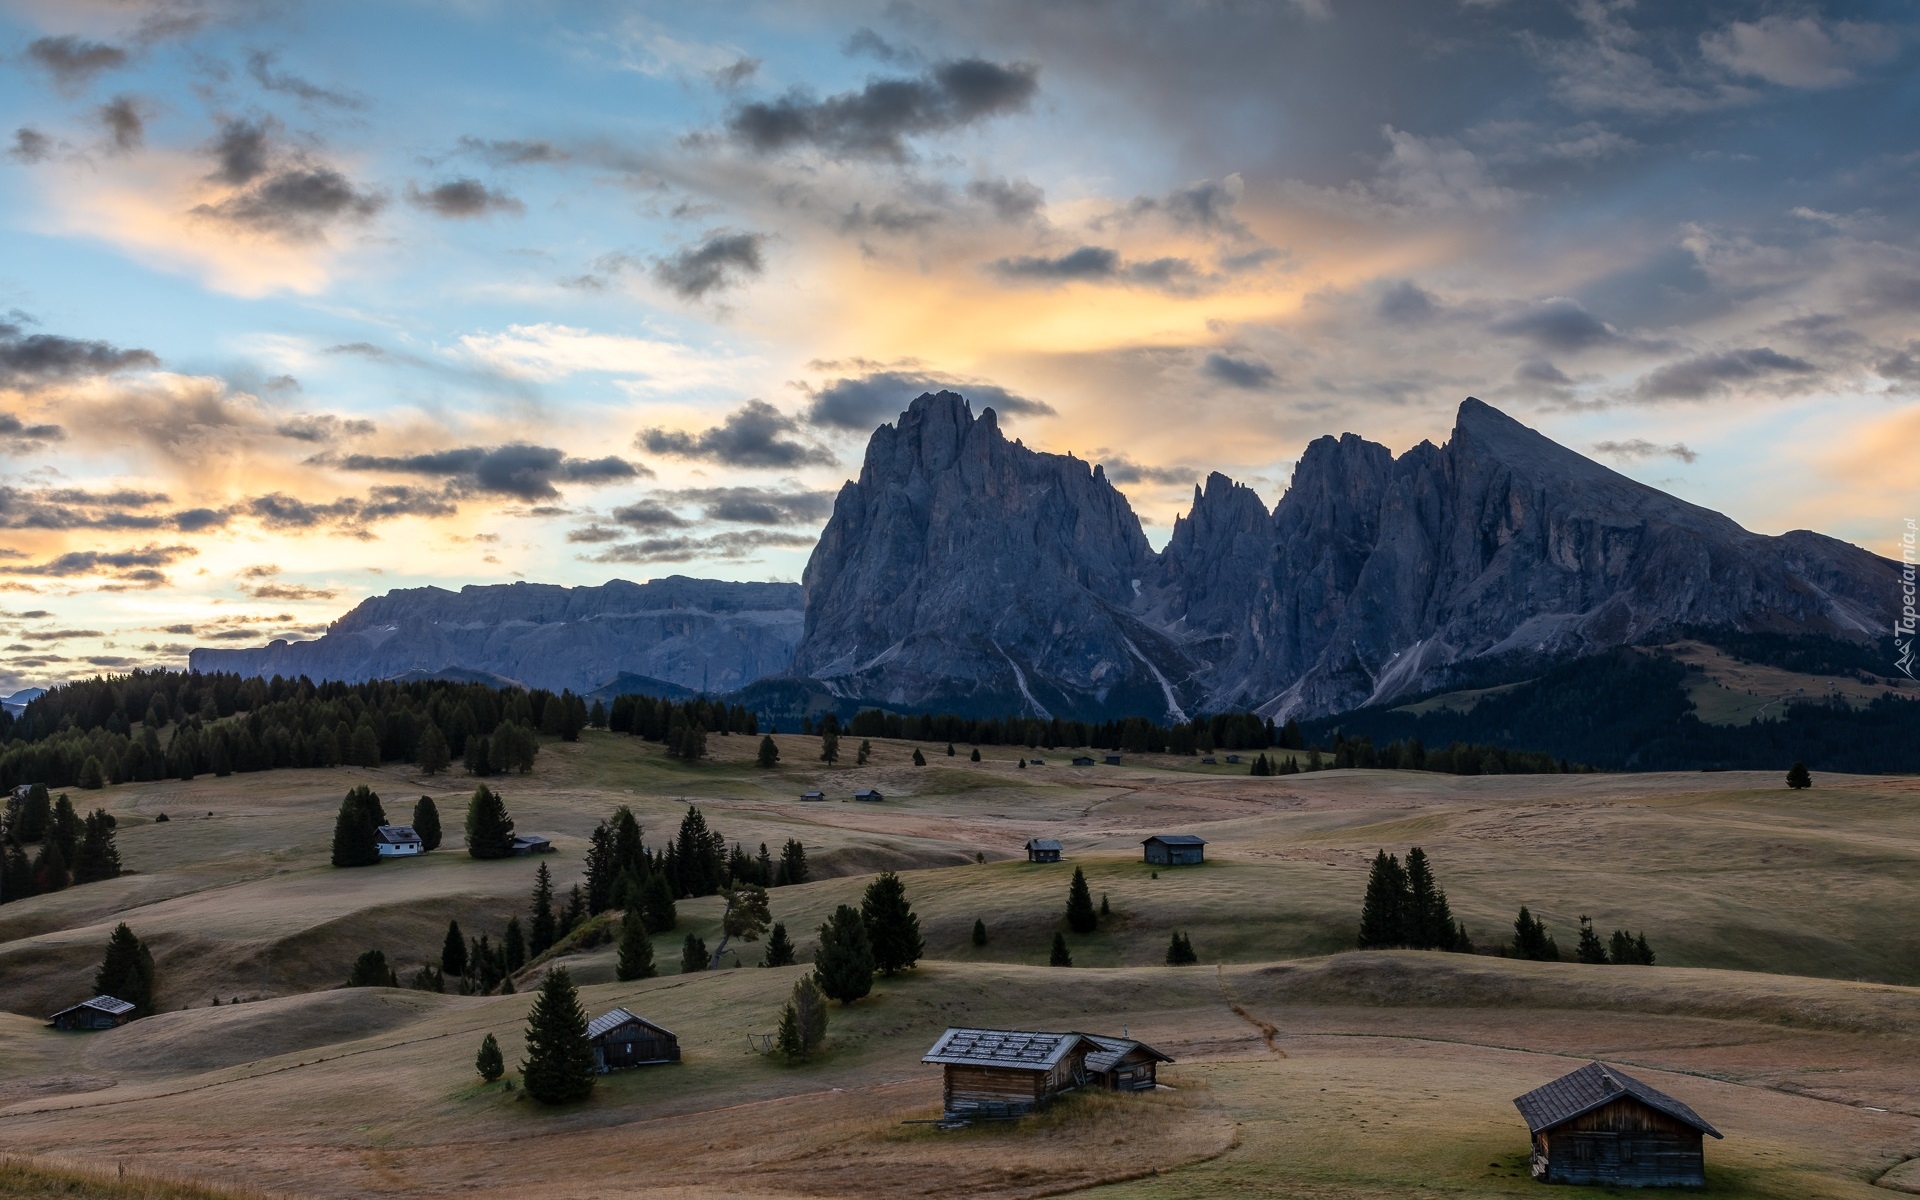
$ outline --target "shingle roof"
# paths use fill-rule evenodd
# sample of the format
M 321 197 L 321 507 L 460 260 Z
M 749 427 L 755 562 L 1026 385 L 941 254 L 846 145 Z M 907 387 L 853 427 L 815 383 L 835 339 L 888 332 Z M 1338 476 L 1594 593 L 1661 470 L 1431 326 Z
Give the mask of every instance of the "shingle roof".
M 418 842 L 422 840 L 419 834 L 410 826 L 398 826 L 390 825 L 378 827 L 378 834 L 381 841 L 391 844 Z
M 670 1037 L 676 1036 L 655 1023 L 640 1017 L 621 1006 L 593 1020 L 587 1025 L 587 1038 L 591 1040 L 601 1036 L 629 1022 L 633 1022 L 646 1026 Z
M 70 1012 L 79 1009 L 92 1009 L 111 1015 L 118 1015 L 130 1012 L 135 1008 L 134 1004 L 109 995 L 99 995 L 63 1010 L 60 1013 Z M 58 1013 L 54 1016 L 62 1015 Z
M 1064 1033 L 960 1028 L 949 1028 L 921 1060 L 926 1063 L 1003 1067 L 1019 1069 L 1049 1070 L 1082 1043 L 1090 1043 L 1089 1050 L 1097 1050 L 1099 1045 L 1086 1035 L 1069 1032 Z
M 1155 1059 L 1162 1062 L 1174 1062 L 1171 1057 L 1143 1043 L 1128 1039 L 1107 1037 L 1099 1035 L 1086 1035 L 1102 1047 L 1100 1051 L 1088 1054 L 1085 1061 L 1089 1071 L 1102 1072 L 1110 1070 L 1135 1049 L 1142 1050 Z
M 1045 850 L 1058 851 L 1063 849 L 1061 841 L 1054 839 L 1036 839 L 1029 840 L 1025 847 L 1031 850 Z
M 1195 835 L 1175 834 L 1173 835 L 1157 835 L 1144 840 L 1142 844 L 1157 842 L 1168 845 L 1206 845 L 1205 840 Z
M 1595 1061 L 1515 1099 L 1514 1104 L 1528 1124 L 1531 1133 L 1541 1133 L 1624 1096 L 1629 1096 L 1653 1109 L 1693 1127 L 1703 1133 L 1719 1139 L 1723 1136 L 1688 1106 L 1615 1068 Z

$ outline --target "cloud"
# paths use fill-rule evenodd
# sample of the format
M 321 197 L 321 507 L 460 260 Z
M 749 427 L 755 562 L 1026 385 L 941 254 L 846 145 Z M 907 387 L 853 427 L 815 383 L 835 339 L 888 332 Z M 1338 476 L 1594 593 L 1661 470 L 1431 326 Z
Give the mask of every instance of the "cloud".
M 359 529 L 374 522 L 409 516 L 438 517 L 455 515 L 458 505 L 447 495 L 407 486 L 378 486 L 370 489 L 366 498 L 343 497 L 327 503 L 312 503 L 278 492 L 251 498 L 240 509 L 270 530 L 311 529 L 325 524 Z
M 245 185 L 266 172 L 270 163 L 273 125 L 270 119 L 254 122 L 236 119 L 224 123 L 212 149 L 218 166 L 210 177 L 218 182 L 234 185 Z
M 1596 454 L 1633 461 L 1656 457 L 1671 457 L 1688 464 L 1694 463 L 1700 456 L 1683 443 L 1677 442 L 1665 445 L 1659 445 L 1645 439 L 1636 438 L 1617 441 L 1612 440 L 1595 443 L 1592 448 Z
M 559 482 L 595 485 L 640 477 L 644 469 L 613 455 L 597 459 L 572 458 L 559 449 L 517 442 L 495 447 L 474 446 L 407 456 L 348 455 L 338 462 L 346 470 L 448 477 L 465 491 L 512 496 L 526 501 L 558 499 L 561 494 L 554 485 Z
M 96 492 L 80 488 L 61 488 L 30 490 L 0 484 L 0 528 L 55 531 L 89 529 L 158 531 L 166 528 L 190 533 L 225 524 L 228 518 L 224 512 L 201 508 L 170 512 L 160 510 L 170 499 L 165 493 L 126 489 Z
M 706 72 L 706 76 L 716 89 L 729 91 L 739 87 L 754 77 L 763 64 L 761 59 L 743 55 L 727 65 L 713 68 Z
M 1817 368 L 1806 360 L 1781 354 L 1766 346 L 1701 355 L 1657 368 L 1640 379 L 1633 390 L 1637 399 L 1652 401 L 1675 399 L 1699 399 L 1724 393 L 1733 384 L 1758 382 L 1778 376 L 1804 376 L 1816 373 Z
M 463 335 L 459 342 L 468 353 L 491 369 L 514 379 L 549 381 L 582 372 L 604 372 L 631 377 L 652 387 L 674 389 L 720 382 L 725 364 L 673 342 L 595 332 L 561 324 L 511 325 L 504 333 Z
M 62 440 L 66 437 L 64 428 L 56 424 L 25 424 L 17 415 L 0 411 L 0 453 L 19 454 L 41 449 L 49 442 Z
M 968 197 L 991 208 L 1000 220 L 1010 223 L 1020 223 L 1032 220 L 1044 205 L 1044 193 L 1041 188 L 1024 179 L 989 178 L 970 180 L 964 189 Z
M 1374 311 L 1381 319 L 1396 323 L 1411 324 L 1426 320 L 1436 314 L 1439 308 L 1439 301 L 1433 294 L 1423 289 L 1411 280 L 1400 280 L 1386 287 L 1380 294 Z
M 1878 25 L 1843 21 L 1828 26 L 1811 16 L 1790 17 L 1777 14 L 1752 22 L 1735 22 L 1727 28 L 1701 37 L 1703 57 L 1737 75 L 1756 77 L 1773 84 L 1802 89 L 1825 89 L 1854 82 L 1856 66 L 1886 61 L 1898 52 L 1899 36 Z
M 436 185 L 425 191 L 409 186 L 409 199 L 417 206 L 446 218 L 466 218 L 486 216 L 496 212 L 523 213 L 525 209 L 523 202 L 503 191 L 490 189 L 478 180 L 462 177 Z
M 519 140 L 493 140 L 462 136 L 458 144 L 461 152 L 474 155 L 496 166 L 511 166 L 568 162 L 573 154 L 549 141 L 539 139 Z
M 702 489 L 685 489 L 667 494 L 676 503 L 701 505 L 705 520 L 733 523 L 765 525 L 797 524 L 821 521 L 831 512 L 835 493 L 830 491 L 780 490 L 746 487 L 723 487 Z
M 1027 64 L 1000 65 L 976 58 L 941 61 L 917 78 L 872 78 L 861 91 L 843 93 L 820 100 L 797 88 L 776 101 L 742 104 L 726 120 L 730 136 L 756 153 L 769 154 L 809 145 L 833 157 L 905 160 L 909 155 L 905 139 L 959 128 L 996 116 L 1025 110 L 1037 91 L 1037 68 Z
M 30 127 L 22 126 L 15 130 L 13 145 L 8 150 L 8 157 L 24 164 L 34 164 L 44 161 L 53 155 L 53 140 Z
M 303 102 L 350 110 L 361 110 L 367 107 L 366 99 L 356 94 L 321 86 L 289 73 L 273 70 L 277 57 L 275 53 L 256 49 L 248 53 L 248 72 L 264 90 L 291 95 Z
M 1527 384 L 1535 384 L 1555 388 L 1568 388 L 1573 386 L 1574 380 L 1548 359 L 1530 355 L 1516 367 L 1514 374 L 1516 381 Z
M 686 299 L 697 300 L 712 292 L 726 289 L 764 272 L 763 247 L 766 239 L 763 234 L 716 231 L 695 246 L 685 248 L 655 263 L 653 273 L 655 279 L 670 290 Z
M 88 83 L 99 73 L 124 66 L 130 57 L 125 50 L 109 44 L 91 41 L 71 35 L 52 37 L 43 37 L 30 43 L 26 52 L 28 58 L 51 74 L 62 89 L 75 89 Z
M 151 544 L 141 548 L 117 551 L 73 551 L 39 564 L 0 567 L 0 573 L 61 578 L 104 576 L 138 587 L 151 588 L 165 585 L 169 581 L 160 569 L 199 552 L 193 548 L 183 545 L 163 546 Z
M 1128 485 L 1138 483 L 1148 483 L 1164 485 L 1182 485 L 1194 482 L 1199 472 L 1187 467 L 1158 467 L 1137 463 L 1125 455 L 1102 449 L 1096 453 L 1096 459 L 1108 480 L 1115 485 Z
M 369 436 L 377 432 L 376 423 L 365 419 L 345 419 L 332 414 L 298 414 L 274 426 L 274 432 L 280 436 L 302 442 L 326 444 L 349 438 Z M 344 347 L 333 347 L 332 351 L 341 351 Z
M 653 538 L 613 546 L 584 560 L 589 562 L 634 564 L 704 560 L 735 560 L 751 558 L 766 549 L 809 547 L 817 541 L 817 537 L 760 530 L 749 530 L 722 533 L 709 537 L 675 537 Z
M 690 527 L 692 522 L 676 513 L 656 499 L 645 499 L 632 504 L 614 509 L 611 515 L 614 520 L 643 529 L 665 529 Z
M 114 150 L 120 153 L 130 153 L 143 145 L 145 136 L 145 118 L 141 104 L 136 97 L 122 94 L 96 109 L 96 117 L 108 134 Z
M 201 204 L 192 210 L 194 214 L 244 228 L 297 240 L 319 240 L 328 224 L 338 220 L 364 220 L 384 207 L 384 198 L 370 191 L 363 192 L 341 171 L 324 164 L 296 163 L 276 169 L 244 190 L 216 203 Z
M 25 334 L 19 324 L 0 321 L 0 382 L 17 384 L 111 374 L 136 368 L 159 366 L 159 359 L 153 352 L 143 349 L 120 349 L 104 341 L 79 339 L 47 334 Z
M 810 465 L 833 466 L 838 458 L 827 448 L 785 436 L 799 431 L 799 422 L 766 402 L 754 399 L 727 415 L 719 426 L 709 428 L 697 434 L 659 428 L 644 429 L 636 438 L 636 444 L 651 453 L 676 457 L 704 459 L 731 466 L 789 468 Z
M 1142 197 L 1135 199 L 1126 210 L 1132 215 L 1153 212 L 1163 213 L 1177 225 L 1240 237 L 1248 234 L 1246 227 L 1232 212 L 1244 193 L 1244 182 L 1241 175 L 1234 173 L 1217 180 L 1201 180 L 1175 190 L 1160 198 Z
M 1058 256 L 1016 256 L 999 259 L 989 264 L 988 270 L 1003 279 L 1014 282 L 1031 282 L 1051 285 L 1072 282 L 1107 282 L 1141 285 L 1164 289 L 1188 290 L 1201 274 L 1190 261 L 1175 256 L 1124 264 L 1117 251 L 1102 246 L 1084 245 Z
M 908 369 L 884 368 L 854 376 L 837 378 L 812 392 L 807 420 L 814 425 L 866 433 L 903 411 L 912 400 L 922 393 L 953 389 L 964 394 L 977 409 L 992 408 L 999 415 L 1055 416 L 1055 410 L 1045 402 L 1022 397 L 993 384 L 963 381 L 939 373 Z
M 1249 390 L 1262 390 L 1271 386 L 1277 378 L 1272 366 L 1256 359 L 1237 358 L 1218 352 L 1207 354 L 1202 368 L 1204 375 L 1234 387 Z
M 339 594 L 337 589 L 311 587 L 303 585 L 273 582 L 259 585 L 241 585 L 240 590 L 247 595 L 258 600 L 304 601 L 336 598 Z
M 1545 299 L 1496 320 L 1488 327 L 1496 334 L 1525 338 L 1551 350 L 1573 352 L 1622 341 L 1622 335 L 1610 325 L 1589 312 L 1576 300 L 1564 296 Z
M 568 531 L 566 538 L 568 542 L 574 544 L 598 544 L 622 540 L 627 536 L 627 531 L 595 523 Z

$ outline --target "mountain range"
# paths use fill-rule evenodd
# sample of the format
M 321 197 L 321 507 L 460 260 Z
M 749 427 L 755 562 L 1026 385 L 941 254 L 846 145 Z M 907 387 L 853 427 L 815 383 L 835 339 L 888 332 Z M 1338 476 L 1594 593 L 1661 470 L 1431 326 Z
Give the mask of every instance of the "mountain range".
M 314 642 L 192 652 L 196 669 L 354 679 L 454 669 L 492 673 L 532 685 L 592 692 L 628 673 L 627 691 L 662 683 L 713 693 L 785 676 L 847 704 L 968 713 L 1175 717 L 1248 708 L 1279 719 L 1343 712 L 1506 670 L 1577 657 L 1684 626 L 1806 634 L 1864 643 L 1891 629 L 1897 566 L 1860 548 L 1813 532 L 1755 535 L 1728 518 L 1622 476 L 1469 397 L 1444 446 L 1423 442 L 1401 455 L 1350 433 L 1311 442 L 1275 508 L 1221 473 L 1208 476 L 1162 552 L 1151 549 L 1137 516 L 1099 466 L 1006 439 L 991 408 L 977 414 L 958 393 L 925 393 L 871 437 L 858 478 L 843 485 L 799 586 L 672 579 L 571 589 L 531 584 L 399 591 L 365 601 Z

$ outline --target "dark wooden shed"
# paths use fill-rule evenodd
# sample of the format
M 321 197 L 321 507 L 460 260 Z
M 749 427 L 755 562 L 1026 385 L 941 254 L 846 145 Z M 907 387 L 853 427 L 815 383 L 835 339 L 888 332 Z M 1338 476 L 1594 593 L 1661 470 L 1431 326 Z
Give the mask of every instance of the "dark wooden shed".
M 681 1057 L 676 1035 L 622 1007 L 596 1018 L 587 1026 L 587 1035 L 592 1048 L 596 1069 L 602 1073 L 634 1067 L 679 1062 Z
M 512 855 L 523 856 L 552 852 L 553 848 L 551 840 L 543 836 L 532 834 L 516 835 L 513 839 L 511 849 Z
M 1531 1171 L 1542 1182 L 1590 1185 L 1704 1187 L 1703 1137 L 1723 1137 L 1687 1105 L 1597 1060 L 1513 1101 L 1528 1125 L 1532 1142 Z
M 803 801 L 814 802 L 824 801 L 826 798 L 824 792 L 817 790 L 810 790 L 801 794 L 799 798 Z
M 1071 765 L 1075 767 L 1087 767 L 1095 765 L 1095 760 L 1088 756 L 1083 755 L 1075 756 L 1071 761 Z
M 1203 863 L 1205 840 L 1193 835 L 1176 835 L 1152 836 L 1143 842 L 1145 862 L 1158 865 L 1190 865 Z
M 856 801 L 867 802 L 884 802 L 884 794 L 876 789 L 862 789 L 854 792 L 853 797 Z
M 943 1111 L 948 1119 L 987 1116 L 1018 1116 L 1047 1105 L 1056 1095 L 1088 1083 L 1087 1055 L 1104 1051 L 1100 1043 L 1084 1034 L 961 1028 L 948 1028 L 921 1061 L 944 1066 Z
M 1113 1038 L 1100 1035 L 1087 1035 L 1101 1046 L 1101 1051 L 1088 1054 L 1085 1063 L 1090 1077 L 1101 1086 L 1110 1090 L 1127 1091 L 1153 1090 L 1157 1085 L 1157 1063 L 1174 1061 L 1171 1057 L 1143 1043 L 1125 1038 Z
M 1122 756 L 1118 754 L 1108 754 L 1104 756 L 1104 761 L 1106 765 L 1121 765 L 1122 761 Z
M 1054 839 L 1031 839 L 1025 846 L 1030 862 L 1043 863 L 1056 863 L 1061 861 L 1063 849 L 1061 842 Z
M 86 1031 L 110 1029 L 123 1025 L 132 1019 L 135 1007 L 132 1003 L 107 995 L 99 995 L 52 1015 L 47 1022 L 53 1028 L 65 1031 Z

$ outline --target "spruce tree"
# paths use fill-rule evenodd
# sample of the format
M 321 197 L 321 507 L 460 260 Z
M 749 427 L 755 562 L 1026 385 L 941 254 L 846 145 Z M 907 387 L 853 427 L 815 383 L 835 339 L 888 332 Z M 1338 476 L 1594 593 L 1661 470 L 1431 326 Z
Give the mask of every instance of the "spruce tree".
M 70 864 L 75 860 L 81 832 L 81 823 L 68 795 L 62 792 L 54 802 L 46 839 L 58 846 L 63 862 Z
M 868 762 L 871 754 L 871 745 L 869 740 L 863 739 L 857 748 L 856 765 L 863 766 Z
M 1798 790 L 1810 788 L 1812 784 L 1811 776 L 1804 762 L 1796 761 L 1789 770 L 1786 777 L 1786 784 L 1791 789 Z
M 1513 956 L 1518 958 L 1539 961 L 1559 961 L 1560 955 L 1556 944 L 1542 922 L 1533 916 L 1523 904 L 1515 921 L 1515 935 L 1512 945 Z
M 487 1084 L 499 1079 L 505 1072 L 504 1060 L 496 1039 L 492 1033 L 487 1033 L 476 1056 L 475 1065 L 476 1070 Z
M 1066 910 L 1066 919 L 1070 929 L 1079 934 L 1091 933 L 1097 929 L 1098 919 L 1084 874 L 1080 867 L 1076 865 L 1069 888 L 1069 895 Z
M 563 966 L 548 970 L 530 1013 L 526 1035 L 526 1058 L 521 1067 L 524 1089 L 536 1100 L 550 1105 L 582 1101 L 591 1093 L 596 1078 L 592 1053 L 586 1034 L 587 1016 L 581 1006 L 569 973 Z
M 1396 857 L 1380 849 L 1372 866 L 1363 904 L 1358 941 L 1360 948 L 1391 948 L 1406 944 L 1407 911 L 1410 903 L 1410 891 L 1406 874 Z
M 106 774 L 103 766 L 97 757 L 89 756 L 83 764 L 76 781 L 78 786 L 84 790 L 98 790 L 106 786 Z
M 21 844 L 33 844 L 44 840 L 51 817 L 51 797 L 48 789 L 44 783 L 36 783 L 31 785 L 20 809 L 15 835 Z
M 35 893 L 32 865 L 20 843 L 9 838 L 4 848 L 4 862 L 0 864 L 0 904 L 27 898 Z
M 528 951 L 532 958 L 537 958 L 552 946 L 556 938 L 556 918 L 553 905 L 554 894 L 550 870 L 544 862 L 538 866 L 531 902 Z
M 344 798 L 337 814 L 332 846 L 331 864 L 337 868 L 359 867 L 379 863 L 377 826 L 371 812 L 355 790 Z
M 445 735 L 437 724 L 429 718 L 416 745 L 416 761 L 423 775 L 432 776 L 449 769 L 452 761 L 450 749 Z
M 884 976 L 915 966 L 924 949 L 917 918 L 906 897 L 903 883 L 893 871 L 883 873 L 867 887 L 862 904 L 862 917 L 866 926 L 875 966 Z
M 642 917 L 637 910 L 629 910 L 622 918 L 615 977 L 622 982 L 651 978 L 657 974 L 651 940 Z
M 972 749 L 970 756 L 970 761 L 976 763 L 983 761 L 979 749 L 976 747 Z
M 830 766 L 837 762 L 839 755 L 839 733 L 836 725 L 829 723 L 823 729 L 821 736 L 821 747 L 820 760 L 824 762 Z
M 1071 967 L 1073 962 L 1063 935 L 1057 931 L 1053 937 L 1053 942 L 1050 954 L 1049 965 L 1057 967 Z
M 510 975 L 517 972 L 527 962 L 527 950 L 523 929 L 517 916 L 509 918 L 502 943 L 503 956 L 506 973 Z
M 806 1057 L 800 1031 L 798 1015 L 793 1003 L 784 1004 L 775 1039 L 774 1050 L 790 1065 L 800 1062 Z
M 797 1014 L 802 1049 L 809 1054 L 823 1046 L 828 1026 L 828 997 L 822 992 L 812 976 L 806 974 L 796 981 L 791 994 L 791 1002 Z
M 1165 958 L 1166 965 L 1188 965 L 1198 962 L 1197 956 L 1187 936 L 1176 930 L 1171 935 Z
M 926 766 L 926 760 L 921 749 L 917 747 L 913 750 L 912 760 L 913 766 Z
M 1590 916 L 1582 915 L 1579 919 L 1580 927 L 1576 958 L 1580 963 L 1592 965 L 1605 965 L 1608 961 L 1607 951 L 1593 927 Z
M 382 950 L 368 949 L 357 958 L 346 982 L 346 987 L 388 987 L 395 988 L 399 986 L 396 974 L 389 965 Z
M 376 828 L 390 824 L 379 797 L 372 789 L 364 784 L 360 784 L 349 791 L 348 796 L 363 806 L 372 825 Z
M 142 942 L 124 922 L 118 924 L 111 935 L 102 964 L 94 977 L 95 994 L 109 995 L 134 1005 L 133 1016 L 141 1017 L 152 1014 L 155 971 L 153 956 Z
M 1408 851 L 1405 867 L 1408 884 L 1405 939 L 1404 944 L 1421 949 L 1452 949 L 1455 941 L 1455 924 L 1445 892 L 1436 883 L 1427 857 L 1421 848 L 1415 847 Z
M 783 923 L 775 923 L 770 933 L 762 965 L 766 967 L 778 967 L 792 965 L 796 962 L 796 950 Z
M 789 838 L 783 847 L 780 863 L 778 879 L 782 884 L 794 885 L 806 882 L 808 873 L 808 866 L 805 849 L 800 841 Z
M 70 875 L 65 858 L 56 839 L 48 835 L 42 842 L 40 850 L 33 863 L 31 870 L 35 893 L 48 894 L 65 889 L 70 884 Z
M 661 933 L 672 931 L 678 923 L 672 889 L 664 872 L 655 872 L 647 877 L 642 887 L 641 908 L 644 923 L 650 932 Z
M 1655 964 L 1655 955 L 1642 931 L 1635 937 L 1635 959 L 1636 965 L 1642 965 L 1651 966 Z
M 763 736 L 759 746 L 756 761 L 758 768 L 772 768 L 777 765 L 779 758 L 779 749 L 770 734 Z
M 80 844 L 72 867 L 76 883 L 88 883 L 117 877 L 121 872 L 122 866 L 114 841 L 115 819 L 103 809 L 96 809 L 85 818 Z
M 477 787 L 469 805 L 465 827 L 469 855 L 476 859 L 497 859 L 511 856 L 514 826 L 501 798 L 483 783 Z
M 950 757 L 955 756 L 956 752 L 954 743 L 948 742 L 946 750 L 946 755 Z
M 456 920 L 450 920 L 445 937 L 440 962 L 444 975 L 457 978 L 466 975 L 468 963 L 467 944 Z
M 610 868 L 616 874 L 630 871 L 637 876 L 645 874 L 650 869 L 643 842 L 643 830 L 629 806 L 621 805 L 615 810 L 610 825 Z
M 866 925 L 859 910 L 843 904 L 838 906 L 828 921 L 819 926 L 814 976 L 821 991 L 828 997 L 847 1006 L 871 992 L 875 960 Z
M 703 972 L 708 968 L 709 956 L 704 940 L 689 932 L 683 943 L 680 973 L 685 974 Z
M 443 833 L 437 806 L 431 797 L 423 795 L 416 801 L 411 818 L 412 827 L 420 838 L 423 851 L 430 852 L 438 848 L 442 841 Z
M 972 944 L 977 947 L 982 947 L 988 944 L 988 933 L 983 919 L 977 918 L 974 924 L 971 937 Z

